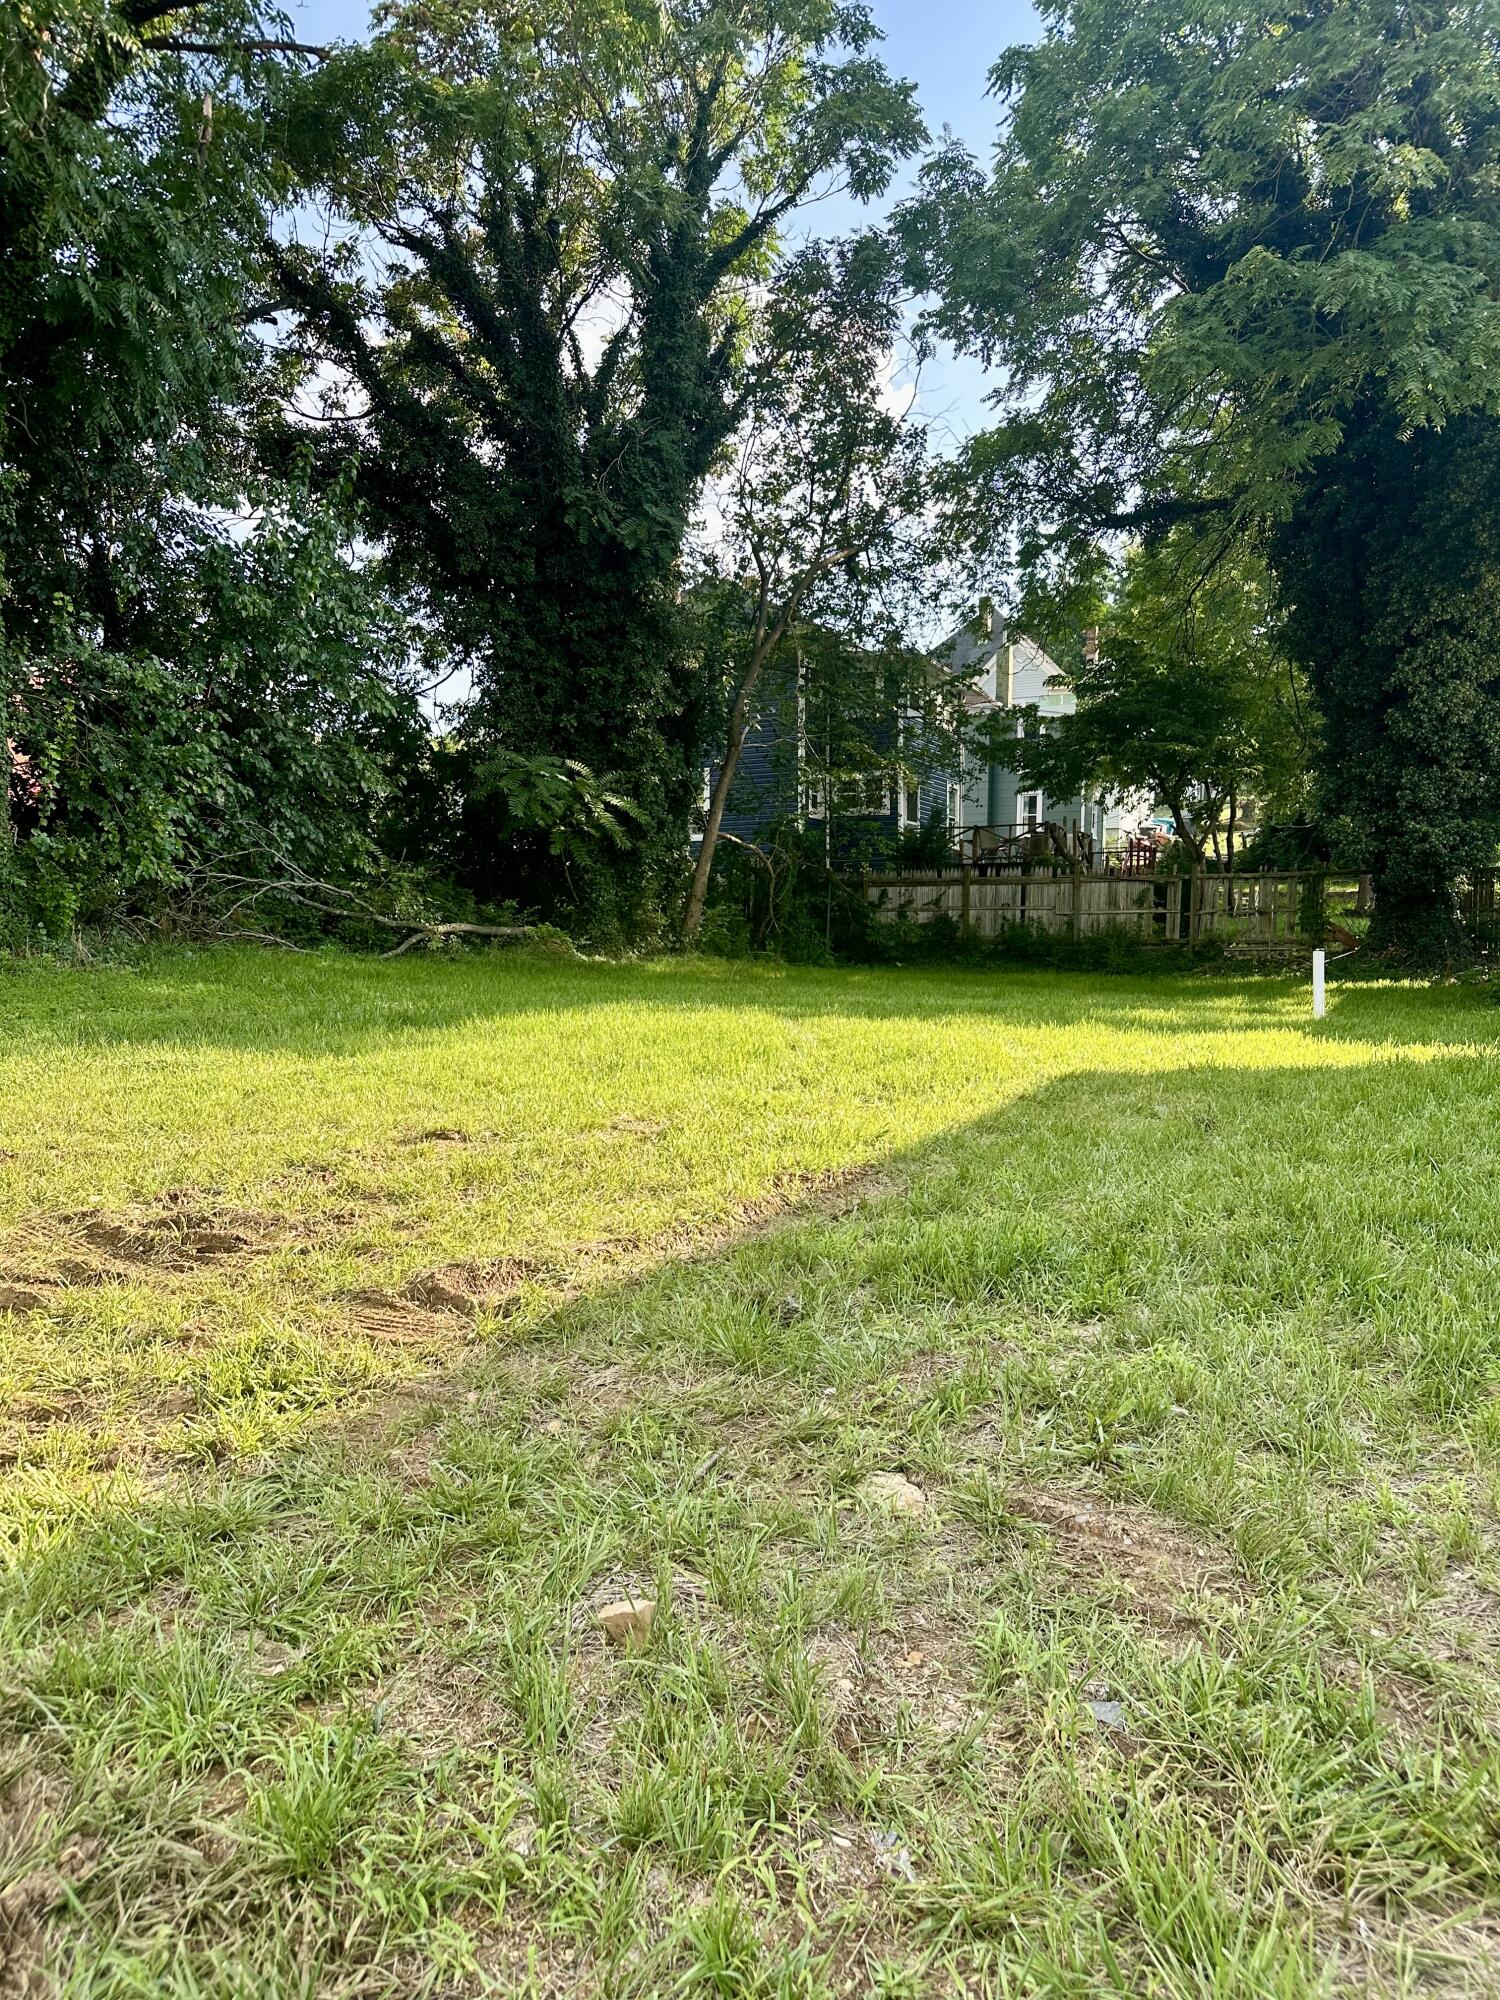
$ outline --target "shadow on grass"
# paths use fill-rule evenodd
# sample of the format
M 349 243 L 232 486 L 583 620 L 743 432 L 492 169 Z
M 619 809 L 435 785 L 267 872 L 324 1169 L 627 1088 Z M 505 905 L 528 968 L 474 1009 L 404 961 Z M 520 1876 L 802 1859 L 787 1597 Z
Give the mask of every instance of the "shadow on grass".
M 1500 1197 L 1471 1173 L 1497 1108 L 1487 1069 L 1462 1056 L 1394 1057 L 1328 1067 L 1111 1069 L 1066 1076 L 877 1164 L 859 1207 L 839 1217 L 810 1206 L 508 1328 L 398 1411 L 336 1413 L 276 1455 L 35 1524 L 0 1600 L 0 1713 L 83 1844 L 38 1858 L 66 1888 L 69 1940 L 106 1938 L 133 1991 L 214 1991 L 223 1953 L 259 1964 L 290 1934 L 300 1962 L 273 1990 L 396 1991 L 395 1966 L 429 1962 L 444 1923 L 524 1942 L 565 1907 L 601 1908 L 638 1845 L 657 1861 L 666 1837 L 639 1804 L 678 1754 L 692 1766 L 670 1797 L 700 1801 L 716 1846 L 680 1847 L 651 1877 L 652 1922 L 725 1869 L 762 1856 L 766 1770 L 781 1825 L 903 1827 L 903 1793 L 815 1748 L 832 1711 L 813 1645 L 869 1621 L 886 1656 L 923 1662 L 900 1620 L 915 1611 L 987 1703 L 1008 1704 L 1028 1756 L 1050 1740 L 1060 1780 L 1099 1779 L 1151 1848 L 1163 1812 L 1265 1824 L 1298 1868 L 1328 1867 L 1330 1821 L 1380 1815 L 1390 1897 L 1412 1896 L 1450 1864 L 1427 1788 L 1377 1744 L 1358 1767 L 1349 1749 L 1363 1712 L 1316 1653 L 1333 1642 L 1298 1587 L 1379 1557 L 1391 1526 L 1372 1489 L 1474 1411 L 1493 1376 Z M 1039 1557 L 1007 1499 L 1018 1484 L 1105 1491 L 1191 1523 L 1227 1549 L 1244 1592 L 1152 1653 L 1110 1581 Z M 982 1810 L 1040 1864 L 1020 1910 L 1028 1925 L 1120 1876 L 1119 1841 L 1093 1858 L 1011 1799 L 1007 1749 L 973 1739 L 997 1785 Z M 1134 1797 L 1097 1733 L 1062 1735 L 1058 1717 L 1107 1667 L 1112 1648 L 1133 1702 L 1149 1659 L 1166 1678 L 1150 1789 Z M 725 1589 L 639 1657 L 610 1655 L 588 1616 L 591 1602 L 684 1569 Z M 919 1785 L 942 1845 L 964 1833 L 944 1772 L 977 1772 L 945 1734 L 937 1764 L 897 1708 L 870 1751 Z M 900 1469 L 940 1499 L 937 1524 L 874 1524 L 846 1504 L 869 1471 Z M 999 1907 L 1013 1930 L 1012 1888 L 959 1858 L 933 1891 L 939 1911 Z M 1185 1851 L 1184 1880 L 1234 1860 L 1210 1830 Z M 1234 1924 L 1276 1936 L 1286 1918 L 1225 1891 Z M 1268 1795 L 1270 1735 L 1299 1749 Z M 169 1945 L 203 1980 L 153 1978 Z M 1179 1947 L 1186 1993 L 1204 1957 L 1196 1932 Z M 741 1808 L 723 1778 L 727 1763 L 754 1775 Z M 1152 1923 L 1125 1903 L 1114 1944 Z M 838 1910 L 869 1907 L 864 1882 L 831 1898 Z

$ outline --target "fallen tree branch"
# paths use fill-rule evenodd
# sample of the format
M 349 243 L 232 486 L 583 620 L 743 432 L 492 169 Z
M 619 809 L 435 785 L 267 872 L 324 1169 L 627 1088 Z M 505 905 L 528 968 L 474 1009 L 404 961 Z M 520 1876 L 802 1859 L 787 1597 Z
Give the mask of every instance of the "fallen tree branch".
M 243 874 L 225 870 L 204 870 L 195 878 L 198 884 L 241 892 L 218 920 L 234 935 L 266 939 L 267 933 L 241 931 L 232 924 L 238 913 L 268 897 L 279 897 L 324 916 L 406 933 L 401 942 L 380 957 L 397 958 L 421 943 L 465 936 L 495 939 L 520 939 L 537 934 L 538 925 L 500 925 L 408 915 L 394 915 L 372 908 L 351 889 L 315 878 L 283 857 L 267 857 L 284 871 L 280 878 Z
M 380 956 L 384 958 L 398 957 L 425 939 L 461 935 L 475 935 L 496 938 L 515 938 L 534 934 L 537 926 L 494 926 L 462 922 L 423 924 L 401 943 Z M 372 921 L 393 924 L 398 921 L 404 924 L 410 920 L 395 920 L 376 917 Z

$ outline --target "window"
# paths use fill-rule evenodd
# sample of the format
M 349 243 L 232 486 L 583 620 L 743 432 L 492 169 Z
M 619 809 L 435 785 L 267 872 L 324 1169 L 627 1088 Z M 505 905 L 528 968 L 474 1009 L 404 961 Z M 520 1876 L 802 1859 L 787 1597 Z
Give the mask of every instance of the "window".
M 909 780 L 905 783 L 902 795 L 902 825 L 909 827 L 919 827 L 921 823 L 920 787 L 916 782 Z
M 1041 795 L 1037 790 L 1021 795 L 1017 800 L 1018 823 L 1020 830 L 1033 834 L 1041 823 Z
M 962 791 L 959 783 L 950 781 L 947 786 L 946 803 L 947 824 L 952 831 L 956 832 L 962 829 Z
M 890 790 L 882 786 L 878 777 L 869 774 L 847 778 L 836 785 L 833 792 L 834 801 L 840 810 L 855 816 L 889 817 L 894 807 Z

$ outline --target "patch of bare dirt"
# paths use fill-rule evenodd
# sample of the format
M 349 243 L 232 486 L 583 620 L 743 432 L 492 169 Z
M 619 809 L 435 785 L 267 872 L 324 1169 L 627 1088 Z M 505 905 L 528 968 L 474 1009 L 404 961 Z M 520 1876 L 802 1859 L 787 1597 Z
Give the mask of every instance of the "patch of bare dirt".
M 498 1259 L 461 1261 L 417 1272 L 396 1291 L 370 1291 L 356 1297 L 354 1321 L 355 1329 L 381 1340 L 402 1344 L 422 1344 L 447 1335 L 451 1340 L 452 1320 L 456 1317 L 475 1324 L 484 1313 L 503 1309 L 527 1281 L 541 1274 L 544 1267 L 533 1259 L 506 1256 Z
M 0 1795 L 0 2000 L 32 2000 L 51 1989 L 43 1967 L 48 1919 L 64 1896 L 69 1878 L 90 1863 L 88 1844 L 76 1838 L 55 1848 L 59 1802 L 48 1782 L 31 1769 L 13 1779 Z
M 451 1352 L 455 1335 L 454 1315 L 422 1310 L 392 1295 L 372 1294 L 356 1302 L 351 1321 L 351 1330 L 378 1345 Z M 443 1393 L 441 1383 L 431 1381 L 427 1386 L 435 1397 Z M 398 1400 L 405 1400 L 405 1384 L 390 1393 Z
M 307 1231 L 295 1218 L 263 1211 L 213 1205 L 191 1189 L 170 1190 L 158 1200 L 119 1211 L 86 1210 L 49 1218 L 11 1240 L 9 1267 L 0 1269 L 0 1312 L 33 1313 L 60 1309 L 68 1289 L 128 1281 L 143 1266 L 157 1273 L 184 1273 L 274 1248 Z
M 599 1282 L 602 1270 L 624 1278 L 638 1277 L 673 1260 L 708 1257 L 780 1223 L 811 1213 L 841 1218 L 869 1201 L 892 1195 L 901 1184 L 868 1168 L 780 1176 L 768 1195 L 739 1205 L 729 1221 L 685 1222 L 648 1236 L 605 1238 L 577 1244 L 562 1258 L 504 1257 L 453 1263 L 418 1272 L 396 1291 L 365 1292 L 356 1299 L 355 1328 L 383 1341 L 423 1344 L 439 1335 L 444 1317 L 476 1321 L 486 1312 L 502 1311 L 526 1282 L 543 1282 L 555 1303 L 563 1304 Z
M 235 1257 L 273 1241 L 286 1230 L 283 1218 L 250 1210 L 204 1208 L 185 1196 L 169 1195 L 159 1204 L 121 1215 L 89 1212 L 65 1219 L 80 1244 L 126 1262 L 184 1268 L 202 1262 Z
M 897 1630 L 881 1633 L 863 1646 L 846 1634 L 825 1629 L 808 1642 L 807 1656 L 819 1669 L 834 1711 L 834 1736 L 839 1748 L 849 1757 L 877 1756 L 914 1722 L 935 1749 L 970 1730 L 983 1729 L 989 1711 L 976 1695 L 973 1627 L 957 1624 L 931 1609 L 913 1607 L 904 1612 Z
M 795 1172 L 774 1177 L 771 1195 L 751 1206 L 752 1212 L 761 1210 L 768 1216 L 805 1210 L 836 1219 L 887 1198 L 903 1190 L 905 1183 L 898 1176 L 869 1166 Z
M 490 1260 L 477 1260 L 454 1263 L 418 1273 L 405 1283 L 401 1296 L 428 1310 L 457 1313 L 476 1319 L 483 1310 L 493 1310 L 515 1296 L 524 1283 L 541 1275 L 544 1267 L 535 1260 L 523 1257 L 503 1257 Z
M 1242 1596 L 1246 1586 L 1229 1554 L 1139 1505 L 1100 1501 L 1074 1493 L 1059 1493 L 1026 1486 L 1012 1486 L 1006 1496 L 1012 1512 L 1049 1530 L 1057 1555 L 1070 1567 L 1094 1579 L 1122 1585 L 1131 1603 L 1172 1620 L 1183 1598 L 1208 1592 L 1223 1596 Z
M 415 1661 L 413 1673 L 386 1685 L 381 1694 L 382 1727 L 405 1738 L 420 1759 L 436 1763 L 456 1750 L 475 1751 L 491 1757 L 514 1736 L 514 1724 L 497 1699 L 494 1680 L 477 1666 L 424 1656 Z

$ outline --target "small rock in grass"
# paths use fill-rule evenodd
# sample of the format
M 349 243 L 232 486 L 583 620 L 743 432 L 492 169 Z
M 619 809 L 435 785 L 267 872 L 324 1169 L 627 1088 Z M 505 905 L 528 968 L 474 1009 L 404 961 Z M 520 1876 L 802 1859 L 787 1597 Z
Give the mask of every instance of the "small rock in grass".
M 928 1503 L 923 1491 L 903 1475 L 892 1472 L 876 1472 L 866 1478 L 860 1489 L 862 1497 L 869 1503 L 901 1515 L 918 1516 L 926 1510 Z
M 1095 1699 L 1088 1702 L 1088 1706 L 1095 1720 L 1101 1727 L 1119 1730 L 1125 1727 L 1124 1705 L 1121 1701 L 1110 1699 Z
M 893 1832 L 876 1832 L 871 1835 L 871 1842 L 876 1852 L 877 1864 L 887 1875 L 909 1882 L 916 1881 L 916 1875 L 908 1849 L 900 1842 L 899 1835 Z
M 618 1600 L 602 1607 L 596 1613 L 597 1622 L 612 1642 L 622 1646 L 642 1644 L 648 1635 L 656 1609 L 656 1600 L 647 1598 Z

